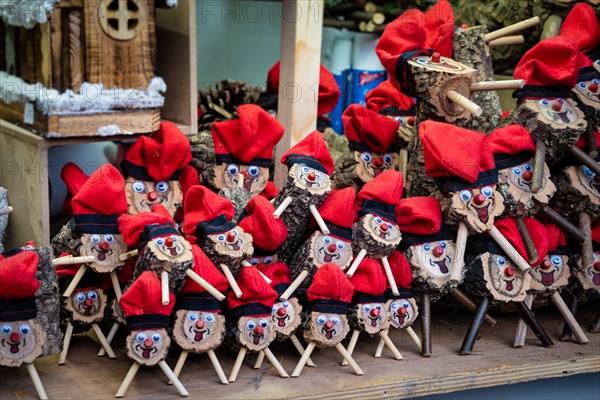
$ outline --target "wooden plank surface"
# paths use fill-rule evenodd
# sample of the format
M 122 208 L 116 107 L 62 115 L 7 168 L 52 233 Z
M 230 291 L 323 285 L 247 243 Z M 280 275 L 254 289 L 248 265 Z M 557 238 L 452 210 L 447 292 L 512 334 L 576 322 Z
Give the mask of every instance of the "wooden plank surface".
M 66 59 L 68 60 L 65 73 L 65 77 L 68 81 L 67 86 L 75 92 L 79 92 L 84 81 L 85 71 L 85 63 L 84 40 L 82 32 L 83 26 L 82 12 L 81 9 L 69 9 L 66 15 L 66 25 L 64 29 L 69 34 L 65 36 L 69 44 L 65 48 L 67 55 Z
M 341 358 L 333 348 L 316 351 L 310 356 L 318 367 L 304 369 L 300 378 L 281 379 L 266 361 L 258 371 L 251 369 L 257 355 L 248 355 L 236 382 L 228 385 L 220 385 L 207 355 L 190 355 L 179 377 L 192 398 L 267 399 L 281 398 L 312 399 L 371 399 L 411 397 L 583 373 L 600 371 L 600 335 L 589 335 L 590 344 L 563 343 L 556 340 L 562 329 L 562 323 L 552 306 L 536 312 L 545 328 L 556 342 L 554 347 L 546 349 L 539 346 L 534 335 L 528 336 L 525 348 L 515 349 L 511 347 L 518 318 L 516 314 L 498 315 L 498 324 L 495 328 L 483 327 L 473 355 L 458 357 L 457 352 L 470 320 L 470 315 L 465 311 L 434 311 L 432 322 L 433 356 L 425 359 L 405 332 L 393 331 L 390 336 L 404 356 L 404 360 L 394 360 L 386 349 L 381 360 L 373 357 L 378 339 L 360 338 L 353 355 L 366 374 L 361 377 L 355 376 L 350 369 L 339 365 Z M 64 366 L 56 366 L 57 356 L 36 360 L 36 366 L 50 398 L 72 398 L 75 387 L 90 398 L 112 398 L 132 363 L 123 352 L 124 332 L 120 332 L 113 346 L 119 359 L 96 358 L 98 345 L 85 335 L 75 335 L 72 341 L 67 362 Z M 166 384 L 166 379 L 158 367 L 141 369 L 126 393 L 128 399 L 160 398 L 169 399 L 179 398 L 174 388 Z M 0 399 L 33 398 L 35 393 L 24 368 L 15 370 L 0 367 Z M 292 370 L 300 357 L 292 351 L 292 344 L 272 345 L 272 351 L 288 372 Z M 218 349 L 217 353 L 226 374 L 231 370 L 235 356 L 224 349 Z M 598 304 L 595 309 L 583 307 L 578 319 L 585 328 L 594 319 Z M 174 345 L 166 363 L 173 367 L 179 355 Z
M 160 111 L 156 109 L 149 109 L 145 110 L 119 111 L 99 114 L 85 114 L 51 115 L 48 117 L 47 134 L 43 133 L 49 137 L 88 136 L 95 136 L 99 128 L 109 125 L 115 125 L 119 127 L 122 132 L 145 133 L 149 133 L 158 130 L 160 122 Z

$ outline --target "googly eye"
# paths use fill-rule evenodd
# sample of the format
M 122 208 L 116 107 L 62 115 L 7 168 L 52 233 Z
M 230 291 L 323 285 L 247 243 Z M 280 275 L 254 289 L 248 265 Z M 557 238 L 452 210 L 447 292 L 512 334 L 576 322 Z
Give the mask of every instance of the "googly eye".
M 75 298 L 79 303 L 83 303 L 86 299 L 86 295 L 83 293 L 78 293 Z
M 100 236 L 96 234 L 95 234 L 91 236 L 91 242 L 95 244 L 99 244 L 100 242 Z
M 246 328 L 249 330 L 254 330 L 256 326 L 256 323 L 253 321 L 251 320 L 246 323 Z
M 562 265 L 563 262 L 562 257 L 555 255 L 553 256 L 551 256 L 550 259 L 551 263 L 555 266 L 559 266 Z
M 265 258 L 264 256 L 263 262 L 266 266 L 267 265 L 271 264 L 273 260 L 272 256 L 266 256 Z
M 229 232 L 231 232 L 236 236 L 238 236 L 239 232 L 235 229 L 233 229 Z
M 395 301 L 391 303 L 390 308 L 393 311 L 395 311 L 399 309 L 399 305 L 397 301 L 396 303 Z
M 114 236 L 111 234 L 108 234 L 104 235 L 104 241 L 108 243 L 113 243 L 114 241 Z
M 226 238 L 225 235 L 221 234 L 220 233 L 217 237 L 217 240 L 220 242 L 224 242 Z
M 227 168 L 227 171 L 228 175 L 233 176 L 237 176 L 238 172 L 239 174 L 239 169 L 238 165 L 234 164 L 229 164 Z
M 600 79 L 592 79 L 592 83 L 598 85 L 600 85 Z
M 503 266 L 506 264 L 506 261 L 504 257 L 500 256 L 497 259 L 497 264 Z
M 158 333 L 154 333 L 152 336 L 152 340 L 154 343 L 158 343 L 162 341 L 162 336 Z
M 338 316 L 334 315 L 329 318 L 330 321 L 334 323 L 334 325 L 338 325 L 340 322 L 340 318 Z
M 250 264 L 254 265 L 252 266 L 257 266 L 259 263 L 259 259 L 257 258 L 253 258 L 250 260 Z
M 162 193 L 166 192 L 169 188 L 169 184 L 167 182 L 163 181 L 156 183 L 155 187 L 157 191 Z
M 583 173 L 586 177 L 590 178 L 594 177 L 595 174 L 589 167 L 585 166 L 583 168 Z
M 371 306 L 369 304 L 365 304 L 364 306 L 363 304 L 363 312 L 367 313 L 371 311 Z
M 96 291 L 92 291 L 88 292 L 87 298 L 93 301 L 96 301 L 98 299 L 98 295 Z
M 310 168 L 305 166 L 301 168 L 302 172 L 306 174 L 308 174 L 310 172 Z
M 406 122 L 404 119 L 404 118 L 398 116 L 394 118 L 400 123 L 400 126 L 405 126 Z
M 583 81 L 577 84 L 577 87 L 581 89 L 586 89 L 587 87 L 587 83 Z
M 481 192 L 485 197 L 490 198 L 493 194 L 494 191 L 492 187 L 488 186 L 486 186 L 481 189 Z
M 12 332 L 12 328 L 11 325 L 7 324 L 3 324 L 2 327 L 2 334 L 4 334 L 6 335 L 11 333 Z
M 401 304 L 402 308 L 409 309 L 410 307 L 410 303 L 407 301 L 402 301 Z
M 155 238 L 155 243 L 160 246 L 163 246 L 164 244 L 164 239 L 162 238 L 157 238 L 156 240 Z
M 367 163 L 371 162 L 372 158 L 371 154 L 367 152 L 362 152 L 360 156 L 362 161 L 366 163 Z
M 596 59 L 598 60 L 595 60 L 593 64 L 594 64 L 594 66 L 600 67 L 600 59 Z
M 529 163 L 525 163 L 523 167 L 525 171 L 533 171 L 533 166 Z
M 279 307 L 279 303 L 275 303 L 272 308 L 272 314 L 276 313 Z
M 385 154 L 383 157 L 384 162 L 387 164 L 391 164 L 393 160 L 393 159 L 392 155 L 388 154 Z
M 430 251 L 431 249 L 431 245 L 427 243 L 428 244 L 425 244 L 422 246 L 425 251 Z
M 420 57 L 419 57 L 415 59 L 416 62 L 424 65 L 427 64 L 428 64 L 428 60 L 424 58 Z
M 198 317 L 198 315 L 194 313 L 189 313 L 188 316 L 188 321 L 193 322 L 197 321 Z
M 379 217 L 375 217 L 374 219 L 377 224 L 380 224 L 384 221 Z
M 443 248 L 446 248 L 447 247 L 447 243 L 445 241 L 441 241 L 437 243 Z
M 204 318 L 206 322 L 207 322 L 211 323 L 215 321 L 215 315 L 211 313 L 207 313 Z
M 382 309 L 383 308 L 381 304 L 377 304 L 373 307 L 376 309 L 377 309 L 381 311 Z
M 288 308 L 290 305 L 291 304 L 287 301 L 285 301 L 281 303 L 284 308 Z
M 549 106 L 550 103 L 549 100 L 545 99 L 541 99 L 540 101 L 539 99 L 539 104 L 541 104 L 541 105 L 546 107 Z
M 338 241 L 336 244 L 337 248 L 341 250 L 345 248 L 345 246 L 344 242 Z
M 512 171 L 515 175 L 520 175 L 521 173 L 521 169 L 518 167 L 514 167 Z
M 472 196 L 472 194 L 470 190 L 462 190 L 459 195 L 460 197 L 463 202 L 467 202 L 471 200 Z
M 142 332 L 140 332 L 136 334 L 135 339 L 137 342 L 142 343 L 146 340 L 146 334 Z
M 323 238 L 323 242 L 326 244 L 330 244 L 332 242 L 332 238 L 328 236 L 324 236 Z
M 316 320 L 319 325 L 324 325 L 327 320 L 327 318 L 323 315 L 319 315 Z
M 19 330 L 21 334 L 25 335 L 31 332 L 31 328 L 29 324 L 25 323 L 24 323 L 20 325 Z
M 563 106 L 566 102 L 564 99 L 560 98 L 555 101 L 557 101 L 561 104 L 563 104 Z
M 175 243 L 178 242 L 178 236 L 174 235 L 172 235 L 171 238 Z
M 143 182 L 139 181 L 135 181 L 132 186 L 135 192 L 139 193 L 143 193 L 145 190 L 145 185 Z
M 267 328 L 269 324 L 269 321 L 266 319 L 261 319 L 260 322 L 260 326 L 263 328 Z
M 248 174 L 253 177 L 255 177 L 259 175 L 260 170 L 258 166 L 250 166 L 248 169 Z

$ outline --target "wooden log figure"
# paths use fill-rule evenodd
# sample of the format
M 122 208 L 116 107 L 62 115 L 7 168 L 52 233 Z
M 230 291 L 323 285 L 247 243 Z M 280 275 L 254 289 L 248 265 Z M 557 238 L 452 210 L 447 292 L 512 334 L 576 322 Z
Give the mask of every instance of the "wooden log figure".
M 356 195 L 354 188 L 347 188 L 331 191 L 325 201 L 318 209 L 330 233 L 326 235 L 319 230 L 313 232 L 290 261 L 290 274 L 293 280 L 290 291 L 296 291 L 297 295 L 302 297 L 310 285 L 317 269 L 326 263 L 334 262 L 344 271 L 349 267 L 353 257 L 352 244 L 352 227 L 356 217 L 354 206 Z M 287 298 L 288 291 L 281 295 L 283 299 Z
M 114 397 L 123 397 L 129 385 L 134 378 L 140 366 L 150 367 L 159 365 L 167 377 L 174 385 L 181 396 L 188 396 L 189 394 L 167 364 L 165 360 L 168 354 L 171 341 L 167 330 L 169 326 L 169 317 L 175 304 L 175 296 L 169 292 L 169 300 L 166 305 L 161 300 L 162 285 L 159 279 L 151 271 L 144 271 L 123 294 L 120 303 L 127 321 L 127 325 L 130 332 L 126 339 L 126 355 L 134 362 Z
M 9 214 L 13 211 L 12 207 L 8 205 L 7 192 L 5 188 L 0 187 L 0 252 L 4 252 L 4 248 L 2 244 L 2 239 L 8 223 Z
M 275 327 L 271 320 L 271 313 L 277 297 L 277 292 L 269 286 L 256 268 L 242 268 L 237 281 L 244 295 L 237 297 L 233 291 L 229 292 L 227 299 L 228 312 L 227 317 L 226 340 L 229 347 L 239 349 L 236 360 L 229 377 L 229 382 L 235 382 L 247 351 L 263 352 L 271 364 L 278 372 L 281 377 L 289 377 L 286 372 L 270 350 L 269 345 L 276 337 Z
M 344 135 L 348 138 L 350 153 L 338 161 L 336 168 L 332 176 L 332 184 L 336 189 L 350 186 L 359 191 L 365 183 L 370 181 L 383 172 L 391 169 L 398 170 L 399 166 L 399 155 L 398 134 L 400 122 L 386 117 L 368 109 L 360 104 L 352 104 L 344 112 L 342 116 L 344 127 Z
M 38 267 L 38 255 L 32 251 L 24 251 L 9 257 L 0 257 L 0 366 L 17 368 L 24 363 L 30 375 L 40 399 L 48 399 L 43 386 L 33 363 L 35 359 L 43 355 L 43 349 L 46 339 L 46 333 L 42 325 L 37 318 L 36 293 L 40 287 L 40 282 L 35 278 Z
M 584 291 L 587 296 L 592 298 L 597 297 L 600 292 L 600 222 L 598 222 L 593 226 L 591 228 L 592 257 L 582 257 L 578 260 L 577 267 L 574 274 L 578 282 L 578 286 Z
M 417 344 L 421 348 L 420 341 L 414 332 L 411 327 L 415 321 L 419 314 L 419 308 L 413 294 L 412 288 L 413 280 L 411 273 L 411 268 L 408 261 L 401 252 L 395 250 L 389 258 L 391 271 L 398 288 L 399 294 L 395 295 L 391 289 L 388 282 L 384 294 L 386 298 L 386 308 L 390 316 L 390 327 L 398 329 L 406 329 L 409 334 Z
M 178 293 L 185 282 L 185 279 L 193 265 L 193 258 L 191 244 L 175 229 L 175 223 L 164 207 L 159 204 L 154 204 L 151 212 L 144 212 L 132 215 L 126 214 L 119 218 L 119 226 L 125 240 L 129 247 L 140 249 L 134 272 L 134 280 L 146 271 L 151 271 L 160 279 L 163 285 L 162 302 L 168 301 L 168 293 Z
M 349 280 L 335 263 L 326 263 L 316 272 L 312 283 L 307 292 L 308 305 L 307 314 L 303 328 L 303 335 L 308 344 L 306 350 L 296 366 L 291 376 L 298 377 L 315 347 L 324 348 L 335 347 L 352 368 L 355 374 L 360 375 L 365 374 L 341 343 L 350 331 L 350 327 L 347 316 L 354 291 L 353 287 Z
M 162 204 L 172 217 L 178 208 L 182 206 L 183 198 L 183 193 L 179 178 L 180 173 L 186 168 L 191 161 L 190 143 L 186 137 L 172 122 L 161 122 L 159 130 L 150 136 L 142 136 L 135 142 L 127 152 L 120 166 L 126 179 L 125 190 L 130 214 L 142 212 L 149 212 L 154 204 Z M 191 166 L 190 174 L 195 172 Z
M 208 354 L 222 384 L 229 384 L 214 350 L 220 346 L 225 336 L 225 318 L 222 312 L 220 301 L 193 280 L 188 277 L 177 298 L 175 309 L 175 320 L 172 333 L 173 340 L 183 349 L 174 370 L 175 375 L 179 376 L 189 353 Z M 217 268 L 197 245 L 192 245 L 192 250 L 194 257 L 194 271 L 216 289 L 220 291 L 225 291 L 229 285 L 226 278 L 221 274 Z

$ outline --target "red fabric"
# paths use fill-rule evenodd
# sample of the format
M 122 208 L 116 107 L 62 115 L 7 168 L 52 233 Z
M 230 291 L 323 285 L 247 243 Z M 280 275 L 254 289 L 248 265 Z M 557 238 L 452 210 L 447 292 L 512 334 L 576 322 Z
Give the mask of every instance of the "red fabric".
M 493 154 L 515 154 L 526 151 L 535 152 L 535 144 L 528 130 L 519 125 L 513 124 L 495 130 L 488 136 L 488 140 L 490 149 Z
M 344 273 L 336 263 L 325 263 L 316 271 L 312 282 L 307 291 L 307 296 L 309 303 L 318 300 L 335 300 L 350 303 L 354 292 L 354 287 Z
M 119 230 L 122 232 L 124 240 L 129 247 L 134 248 L 138 247 L 140 243 L 142 234 L 146 226 L 157 224 L 172 224 L 174 227 L 174 221 L 161 204 L 155 204 L 152 208 L 152 212 L 144 212 L 133 215 L 127 214 L 123 214 L 118 218 Z
M 422 142 L 425 162 L 425 173 L 432 177 L 448 177 L 457 176 L 470 183 L 474 183 L 477 179 L 480 172 L 495 168 L 494 160 L 485 134 L 457 127 L 450 124 L 431 121 L 423 121 L 419 127 L 419 135 Z
M 275 181 L 268 181 L 265 187 L 261 193 L 259 195 L 266 198 L 270 200 L 274 198 L 278 195 L 279 191 L 274 182 Z
M 123 294 L 120 300 L 120 304 L 123 310 L 125 317 L 137 316 L 147 314 L 160 314 L 169 316 L 175 304 L 175 296 L 169 292 L 169 305 L 162 305 L 162 297 L 161 282 L 155 274 L 149 271 L 144 271 Z
M 39 260 L 37 253 L 30 251 L 23 251 L 12 256 L 5 258 L 0 261 L 0 299 L 5 301 L 14 300 L 21 300 L 27 298 L 33 297 L 40 286 L 40 282 L 35 277 Z
M 522 240 L 515 221 L 511 218 L 503 218 L 495 221 L 494 225 L 505 237 L 525 260 L 528 260 L 528 257 L 525 245 Z M 538 261 L 535 265 L 538 265 L 543 259 L 548 251 L 549 243 L 549 236 L 543 224 L 532 218 L 524 217 L 526 226 L 532 238 L 539 256 Z
M 323 203 L 318 209 L 319 213 L 324 220 L 332 223 L 343 228 L 351 228 L 357 217 L 354 207 L 356 197 L 356 193 L 354 189 L 350 187 L 341 189 L 331 191 Z
M 182 168 L 180 173 L 179 180 L 184 198 L 190 188 L 196 185 L 200 185 L 200 180 L 199 175 L 196 169 L 193 166 L 189 165 L 183 168 Z
M 64 165 L 61 171 L 61 178 L 64 182 L 67 188 L 67 195 L 65 199 L 63 210 L 67 213 L 72 214 L 72 204 L 71 204 L 73 196 L 76 195 L 86 181 L 87 181 L 88 177 L 76 164 L 72 163 L 68 163 Z
M 235 214 L 235 211 L 231 201 L 222 197 L 205 187 L 200 185 L 196 185 L 189 189 L 184 202 L 184 224 L 183 231 L 188 235 L 194 235 L 198 223 L 203 222 L 208 222 L 223 214 L 224 214 L 229 222 Z
M 286 165 L 288 157 L 292 155 L 300 155 L 315 159 L 317 161 L 323 166 L 330 176 L 334 169 L 334 164 L 322 134 L 318 131 L 314 131 L 291 148 L 281 157 L 280 162 Z
M 320 65 L 319 85 L 317 115 L 325 114 L 334 109 L 340 96 L 340 89 L 335 79 L 329 70 L 322 65 Z M 280 60 L 269 71 L 267 79 L 267 93 L 278 93 L 280 81 Z
M 433 49 L 444 57 L 451 58 L 453 51 L 453 41 L 452 39 L 454 31 L 454 14 L 450 3 L 446 0 L 441 0 L 425 13 L 425 28 L 427 35 L 424 47 L 426 49 Z
M 585 135 L 583 134 L 582 134 L 576 143 L 576 146 L 585 151 L 586 147 Z M 598 132 L 594 132 L 594 135 L 597 149 L 598 148 L 600 148 L 600 133 Z
M 566 246 L 566 237 L 563 231 L 557 226 L 551 223 L 545 223 L 545 227 L 548 234 L 548 253 L 551 253 L 556 250 L 559 246 L 563 247 Z
M 219 270 L 202 250 L 199 246 L 192 244 L 192 251 L 194 264 L 192 271 L 196 273 L 221 293 L 228 289 L 229 285 L 227 280 L 223 274 Z M 194 293 L 206 293 L 206 290 L 188 277 L 185 278 L 185 283 L 180 292 L 181 294 Z
M 413 98 L 405 95 L 395 88 L 390 80 L 386 80 L 378 85 L 377 87 L 367 93 L 365 99 L 367 109 L 378 112 L 388 107 L 394 107 L 403 111 L 407 111 L 416 104 Z
M 560 35 L 567 38 L 576 43 L 580 50 L 584 52 L 600 46 L 600 24 L 591 5 L 584 3 L 579 3 L 574 5 L 561 26 Z
M 292 282 L 290 276 L 289 267 L 285 263 L 281 262 L 277 262 L 266 266 L 259 270 L 272 281 L 271 286 L 273 288 L 280 284 L 291 284 Z
M 385 153 L 397 140 L 397 133 L 400 122 L 370 110 L 359 104 L 351 104 L 344 112 L 342 116 L 342 120 L 344 128 L 344 134 L 350 142 L 356 142 L 363 143 L 374 152 L 381 153 Z
M 384 295 L 383 294 L 386 288 L 387 279 L 382 266 L 377 260 L 371 258 L 365 257 L 360 264 L 355 273 L 350 279 L 351 284 L 354 286 L 355 293 L 361 293 L 376 296 Z
M 250 314 L 253 315 L 270 315 L 270 312 L 278 296 L 276 291 L 272 288 L 267 283 L 256 268 L 252 267 L 244 267 L 236 280 L 243 294 L 241 298 L 237 298 L 234 292 L 230 291 L 227 296 L 227 304 L 229 310 L 233 310 L 238 307 L 251 303 L 261 304 L 269 308 L 268 314 Z
M 406 258 L 402 253 L 398 251 L 394 251 L 388 258 L 393 277 L 395 282 L 398 287 L 407 288 L 411 288 L 413 278 L 409 262 Z M 389 287 L 389 282 L 386 286 Z
M 125 180 L 117 169 L 109 164 L 105 164 L 92 174 L 74 197 L 72 203 L 73 214 L 98 214 L 106 216 L 124 214 L 128 212 L 128 206 L 125 191 Z
M 394 170 L 387 170 L 365 184 L 356 197 L 360 206 L 364 200 L 372 200 L 391 205 L 395 207 L 400 204 L 403 188 L 403 177 L 402 173 Z
M 580 51 L 575 43 L 561 36 L 557 36 L 541 41 L 525 53 L 515 68 L 514 75 L 515 79 L 524 79 L 527 85 L 566 87 L 572 88 L 577 82 L 578 72 L 581 65 Z
M 442 214 L 440 204 L 435 198 L 427 197 L 413 197 L 411 198 L 404 198 L 396 208 L 396 219 L 401 232 L 405 232 L 418 235 L 428 235 L 436 233 L 440 230 L 442 222 Z
M 175 173 L 190 163 L 192 158 L 190 144 L 187 138 L 172 122 L 160 122 L 160 127 L 158 131 L 150 136 L 141 136 L 131 147 L 126 154 L 125 159 L 134 164 L 148 169 L 148 174 L 156 181 L 166 181 Z
M 597 243 L 600 244 L 600 222 L 598 222 L 591 228 L 592 236 L 592 240 Z
M 244 164 L 250 164 L 253 160 L 258 158 L 271 160 L 273 157 L 273 149 L 283 136 L 284 128 L 277 120 L 266 111 L 260 107 L 254 104 L 247 104 L 238 106 L 238 119 L 221 122 L 215 122 L 212 126 L 211 131 L 214 143 L 214 149 L 215 155 L 230 155 Z
M 252 235 L 253 239 L 253 244 L 264 250 L 273 251 L 283 244 L 288 235 L 287 229 L 282 219 L 276 219 L 273 214 L 275 210 L 274 206 L 265 198 L 260 196 L 256 196 L 248 202 L 245 211 L 245 217 L 239 222 L 239 226 L 246 232 Z

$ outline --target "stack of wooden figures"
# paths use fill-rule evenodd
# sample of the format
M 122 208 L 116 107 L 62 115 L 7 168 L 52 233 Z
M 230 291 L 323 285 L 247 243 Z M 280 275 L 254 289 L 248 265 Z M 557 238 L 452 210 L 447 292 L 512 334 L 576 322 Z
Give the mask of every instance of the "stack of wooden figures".
M 255 104 L 237 105 L 235 114 L 211 124 L 213 154 L 203 154 L 201 162 L 194 162 L 189 139 L 172 123 L 162 122 L 157 132 L 139 138 L 126 152 L 120 166 L 104 165 L 88 176 L 71 163 L 61 173 L 70 192 L 65 205 L 73 217 L 52 240 L 53 259 L 50 249 L 25 248 L 5 251 L 0 258 L 0 366 L 26 365 L 41 399 L 47 396 L 32 361 L 41 355 L 60 354 L 59 364 L 66 363 L 72 335 L 93 330 L 101 343 L 98 354 L 116 358 L 113 346 L 124 346 L 132 363 L 115 396 L 123 397 L 140 366 L 160 368 L 182 397 L 189 394 L 178 377 L 190 353 L 207 354 L 222 385 L 235 381 L 248 353 L 257 353 L 256 368 L 266 359 L 281 378 L 298 377 L 305 366 L 315 367 L 311 358 L 314 348 L 328 349 L 357 375 L 365 374 L 352 356 L 360 336 L 376 338 L 378 358 L 386 348 L 397 361 L 403 358 L 389 331 L 403 328 L 426 357 L 433 356 L 431 333 L 432 304 L 449 294 L 474 315 L 458 353 L 471 354 L 482 322 L 495 325 L 490 309 L 518 309 L 522 319 L 516 328 L 514 347 L 523 346 L 526 329 L 530 328 L 545 348 L 555 343 L 531 311 L 533 302 L 554 302 L 566 327 L 560 340 L 589 341 L 576 318 L 577 304 L 600 296 L 600 26 L 592 8 L 582 2 L 573 7 L 558 36 L 540 41 L 516 64 L 513 81 L 493 81 L 489 44 L 536 24 L 534 19 L 490 33 L 485 27 L 456 27 L 449 2 L 442 0 L 425 13 L 411 9 L 387 25 L 376 50 L 390 78 L 367 95 L 367 106 L 351 105 L 342 116 L 348 144 L 347 154 L 334 163 L 321 131 L 312 132 L 278 159 L 289 171 L 279 189 L 271 179 L 274 150 L 285 131 L 272 114 Z M 290 341 L 299 361 L 293 371 L 286 371 L 270 347 L 273 342 Z M 518 106 L 511 113 L 501 113 L 495 90 L 513 90 Z M 216 349 L 236 352 L 234 368 L 226 375 L 217 356 Z M 165 362 L 173 340 L 182 351 L 173 369 Z M 121 326 L 129 330 L 124 344 L 113 341 Z M 420 336 L 410 327 L 421 314 Z M 600 331 L 600 314 L 590 332 Z

